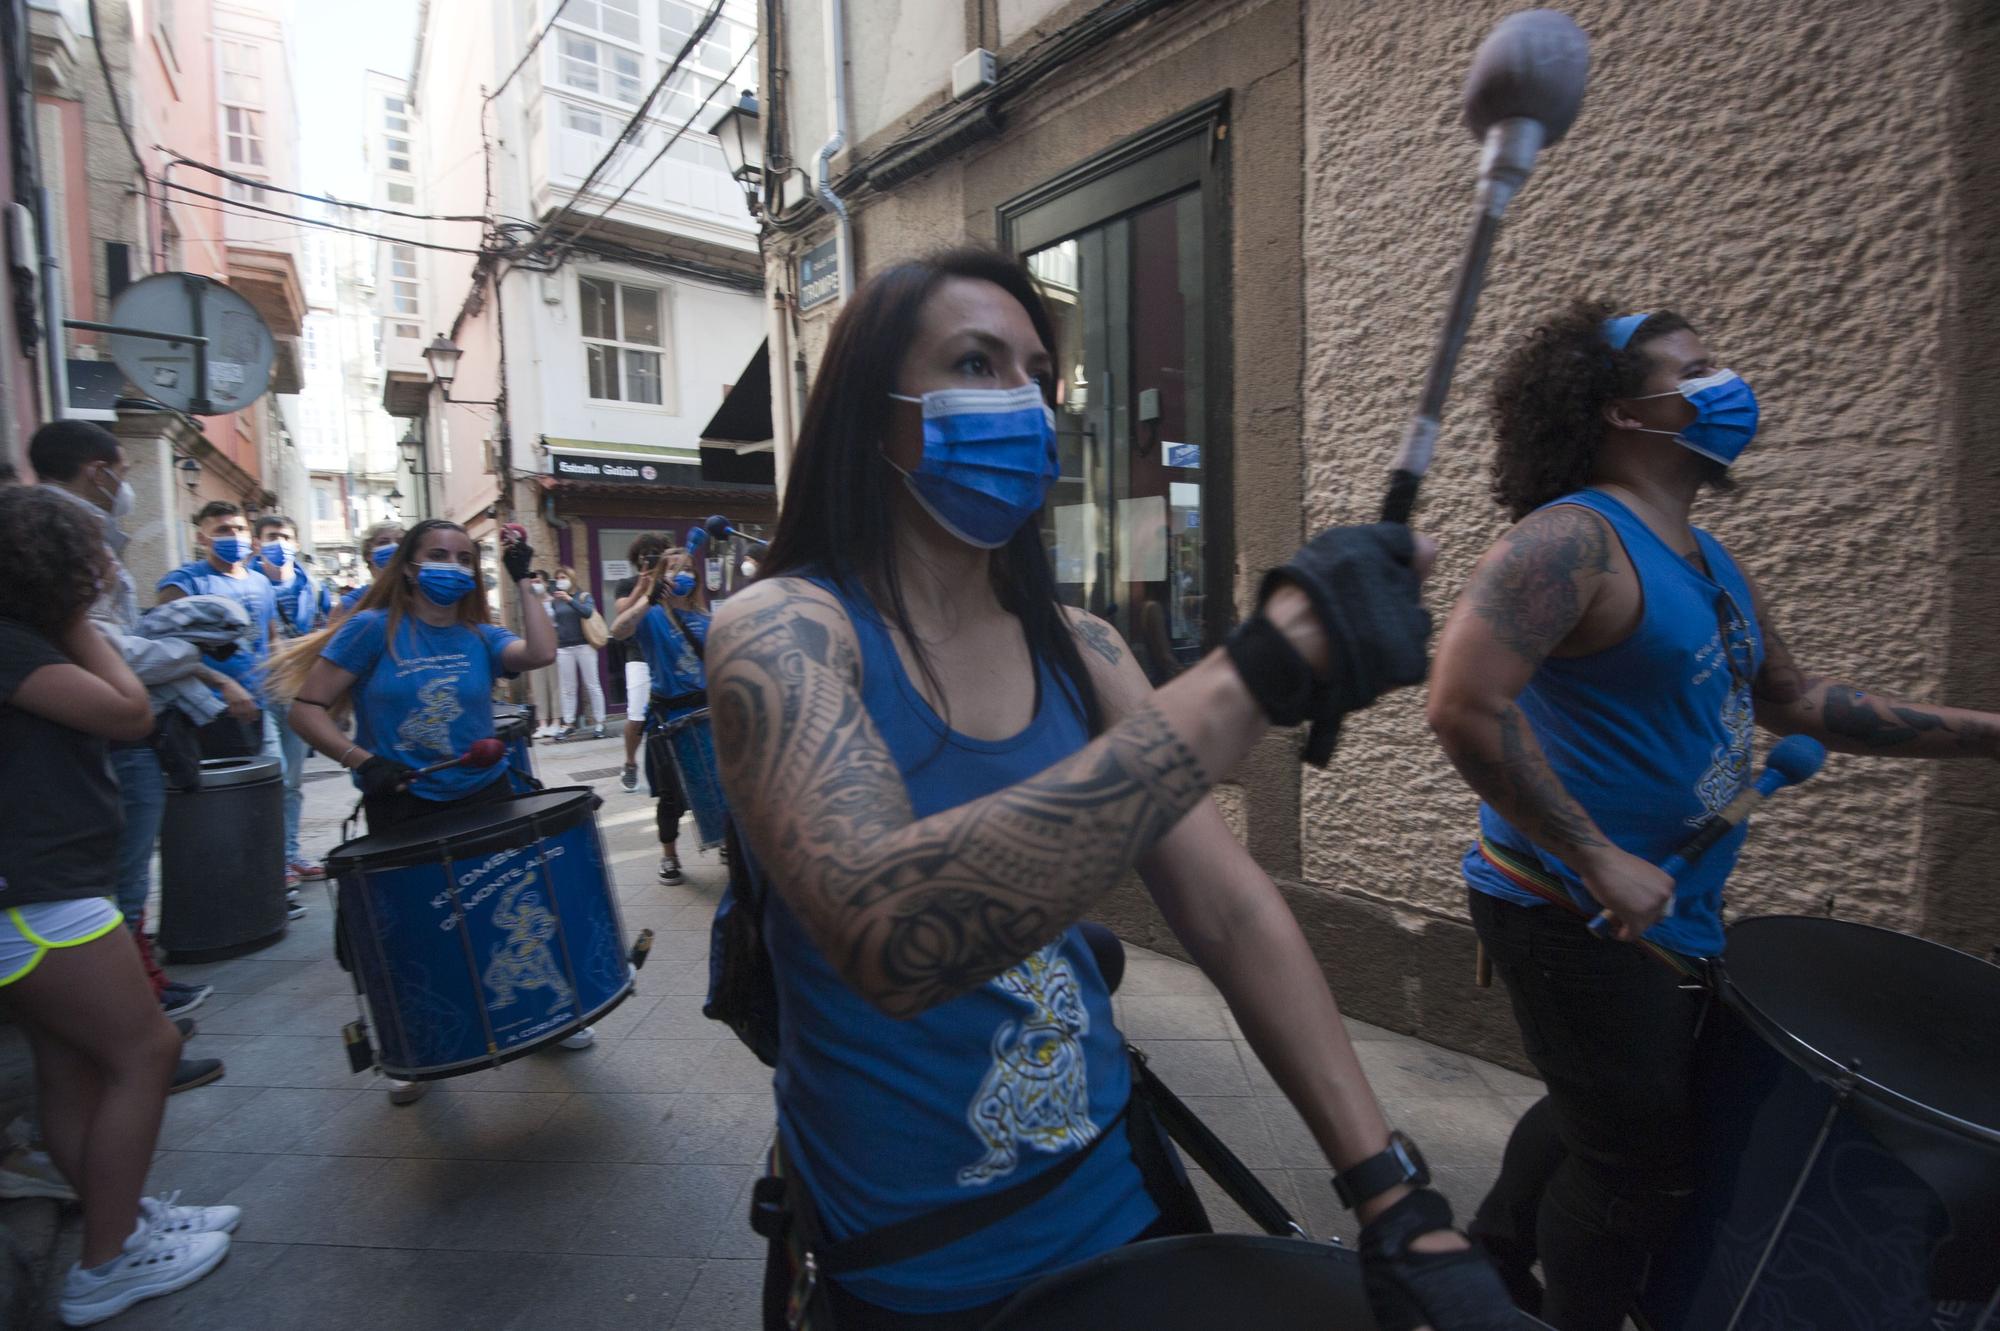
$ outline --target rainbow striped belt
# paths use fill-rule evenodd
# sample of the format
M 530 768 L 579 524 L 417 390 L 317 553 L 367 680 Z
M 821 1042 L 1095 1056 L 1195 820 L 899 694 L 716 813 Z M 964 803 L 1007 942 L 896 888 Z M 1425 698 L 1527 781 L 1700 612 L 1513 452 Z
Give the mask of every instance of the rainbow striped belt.
M 1592 918 L 1591 913 L 1573 897 L 1564 884 L 1512 850 L 1493 842 L 1482 834 L 1478 842 L 1479 853 L 1493 868 L 1515 886 L 1586 921 Z M 1706 981 L 1707 966 L 1700 959 L 1688 957 L 1642 937 L 1636 944 L 1660 962 L 1684 977 Z

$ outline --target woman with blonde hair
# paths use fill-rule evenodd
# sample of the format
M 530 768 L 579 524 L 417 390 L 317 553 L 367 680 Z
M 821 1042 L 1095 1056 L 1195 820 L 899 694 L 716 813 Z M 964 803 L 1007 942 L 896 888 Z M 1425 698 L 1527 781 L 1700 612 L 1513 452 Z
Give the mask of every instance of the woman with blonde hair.
M 417 770 L 458 756 L 494 732 L 492 694 L 496 680 L 545 666 L 555 659 L 554 629 L 539 600 L 524 589 L 533 553 L 524 540 L 506 544 L 501 558 L 520 601 L 525 640 L 493 622 L 474 544 L 462 526 L 448 521 L 427 520 L 412 527 L 349 618 L 337 627 L 299 639 L 277 653 L 271 670 L 275 690 L 291 698 L 290 724 L 309 744 L 354 774 L 371 835 L 448 808 L 503 801 L 516 794 L 503 764 L 481 769 L 460 766 L 417 776 Z M 421 1095 L 421 1084 L 393 1084 L 390 1097 L 404 1103 Z M 352 712 L 356 731 L 350 740 L 336 718 Z
M 599 677 L 599 652 L 586 635 L 584 625 L 596 612 L 595 604 L 570 566 L 559 566 L 550 587 L 549 613 L 556 629 L 557 669 L 563 727 L 557 738 L 579 737 L 584 716 L 579 703 L 579 691 L 588 697 L 597 739 L 604 736 L 605 700 Z

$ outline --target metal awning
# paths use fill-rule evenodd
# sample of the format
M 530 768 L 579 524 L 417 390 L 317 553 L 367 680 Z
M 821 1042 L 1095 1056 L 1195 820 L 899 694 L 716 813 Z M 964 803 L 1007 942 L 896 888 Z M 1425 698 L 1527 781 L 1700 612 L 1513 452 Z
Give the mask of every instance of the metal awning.
M 761 343 L 719 408 L 700 432 L 702 478 L 717 482 L 774 485 L 775 467 L 771 451 L 773 438 L 768 341 Z

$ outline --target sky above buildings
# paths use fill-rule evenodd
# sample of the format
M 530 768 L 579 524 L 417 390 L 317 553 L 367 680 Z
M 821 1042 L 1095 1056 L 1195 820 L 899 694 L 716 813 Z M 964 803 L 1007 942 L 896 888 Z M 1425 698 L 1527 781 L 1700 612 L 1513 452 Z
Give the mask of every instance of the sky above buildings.
M 355 200 L 367 200 L 368 188 L 360 126 L 365 124 L 363 79 L 369 67 L 407 77 L 413 55 L 419 0 L 341 0 L 337 3 L 315 2 L 294 4 L 291 18 L 295 85 L 300 125 L 301 188 Z

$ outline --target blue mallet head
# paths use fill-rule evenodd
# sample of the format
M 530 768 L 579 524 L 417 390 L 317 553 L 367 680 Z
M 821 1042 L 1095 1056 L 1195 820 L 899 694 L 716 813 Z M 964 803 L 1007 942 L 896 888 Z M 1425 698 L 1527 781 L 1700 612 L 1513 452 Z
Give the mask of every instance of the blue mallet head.
M 1767 756 L 1766 765 L 1767 773 L 1774 773 L 1779 779 L 1774 789 L 1780 786 L 1797 784 L 1812 778 L 1821 768 L 1828 753 L 1822 743 L 1808 735 L 1794 734 L 1783 738 L 1774 745 Z

